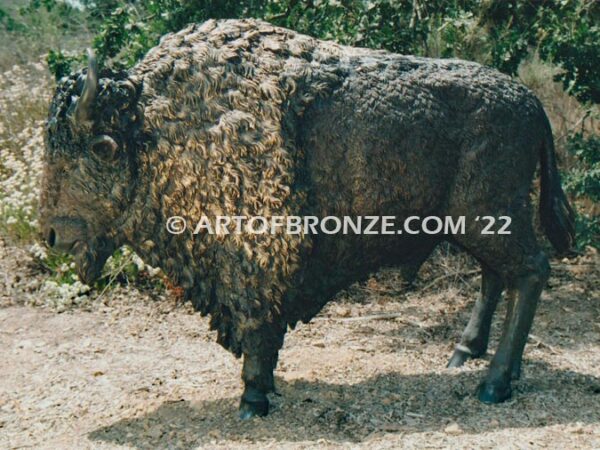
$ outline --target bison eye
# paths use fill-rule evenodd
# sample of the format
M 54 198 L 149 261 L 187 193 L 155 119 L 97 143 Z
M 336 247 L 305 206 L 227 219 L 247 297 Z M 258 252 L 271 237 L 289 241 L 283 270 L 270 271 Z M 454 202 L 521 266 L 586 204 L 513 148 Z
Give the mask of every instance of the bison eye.
M 102 135 L 94 138 L 91 142 L 90 146 L 92 152 L 101 158 L 107 160 L 113 159 L 117 151 L 118 147 L 117 143 L 110 137 L 106 135 Z

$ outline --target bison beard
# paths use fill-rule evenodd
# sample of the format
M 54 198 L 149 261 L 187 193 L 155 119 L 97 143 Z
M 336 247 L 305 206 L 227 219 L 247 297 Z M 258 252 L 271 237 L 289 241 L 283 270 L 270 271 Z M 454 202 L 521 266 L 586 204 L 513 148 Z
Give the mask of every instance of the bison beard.
M 436 60 L 340 46 L 254 20 L 212 20 L 166 36 L 130 72 L 97 71 L 92 57 L 88 70 L 64 79 L 57 88 L 48 121 L 41 219 L 49 244 L 71 252 L 85 248 L 82 273 L 88 283 L 97 276 L 107 252 L 90 250 L 101 241 L 105 250 L 128 244 L 149 263 L 163 268 L 202 314 L 209 314 L 220 344 L 238 356 L 244 356 L 241 417 L 268 413 L 267 393 L 273 390 L 273 373 L 286 329 L 301 321 L 309 321 L 336 292 L 385 265 L 399 265 L 412 275 L 442 239 L 449 239 L 478 259 L 482 268 L 482 295 L 449 365 L 454 366 L 486 353 L 491 317 L 504 289 L 513 293 L 502 338 L 478 395 L 483 402 L 498 403 L 511 396 L 510 379 L 519 375 L 523 350 L 539 296 L 550 271 L 547 259 L 540 250 L 532 230 L 529 192 L 536 165 L 541 163 L 540 215 L 549 240 L 562 252 L 573 244 L 573 215 L 560 186 L 549 123 L 539 102 L 528 90 L 498 72 L 473 63 L 456 60 Z M 169 216 L 181 216 L 192 222 L 217 215 L 242 216 L 411 216 L 511 216 L 511 235 L 482 235 L 483 222 L 468 219 L 465 236 L 401 235 L 290 235 L 281 231 L 273 235 L 170 235 L 165 226 Z

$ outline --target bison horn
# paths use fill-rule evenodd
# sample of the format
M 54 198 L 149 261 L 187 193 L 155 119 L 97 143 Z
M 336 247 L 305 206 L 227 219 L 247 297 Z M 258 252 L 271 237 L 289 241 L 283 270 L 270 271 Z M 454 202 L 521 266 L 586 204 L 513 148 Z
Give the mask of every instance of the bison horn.
M 88 66 L 87 75 L 81 95 L 77 103 L 75 111 L 75 117 L 77 121 L 84 121 L 89 119 L 91 106 L 95 99 L 98 87 L 98 68 L 95 56 L 92 50 L 88 49 L 87 51 L 88 55 Z

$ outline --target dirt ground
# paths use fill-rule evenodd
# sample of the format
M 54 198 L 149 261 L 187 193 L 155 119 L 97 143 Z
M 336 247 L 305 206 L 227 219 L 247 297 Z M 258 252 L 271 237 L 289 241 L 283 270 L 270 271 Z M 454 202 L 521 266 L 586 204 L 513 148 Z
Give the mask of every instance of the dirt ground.
M 352 287 L 311 323 L 288 333 L 276 375 L 278 395 L 273 395 L 270 416 L 241 422 L 237 417 L 241 363 L 217 345 L 206 320 L 173 300 L 123 287 L 112 291 L 101 300 L 62 313 L 38 307 L 27 307 L 11 294 L 0 295 L 0 448 L 98 449 L 290 448 L 600 448 L 600 263 L 593 251 L 572 261 L 553 261 L 553 276 L 541 302 L 525 355 L 523 378 L 515 384 L 514 399 L 498 406 L 484 406 L 473 395 L 490 358 L 469 362 L 464 369 L 445 369 L 454 344 L 467 321 L 480 281 L 478 274 L 445 257 L 426 265 L 414 290 L 400 288 L 397 271 L 383 271 L 364 284 Z M 492 350 L 496 343 L 504 309 L 501 305 L 495 324 Z M 14 275 L 0 265 L 6 289 Z M 467 275 L 457 275 L 448 268 L 458 267 Z

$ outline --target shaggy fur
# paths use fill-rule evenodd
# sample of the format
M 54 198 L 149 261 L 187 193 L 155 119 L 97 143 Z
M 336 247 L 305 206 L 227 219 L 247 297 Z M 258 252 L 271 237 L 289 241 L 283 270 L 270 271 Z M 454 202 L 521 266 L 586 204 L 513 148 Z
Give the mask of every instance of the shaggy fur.
M 572 213 L 559 184 L 549 124 L 538 100 L 529 91 L 506 76 L 477 64 L 456 60 L 436 60 L 340 46 L 254 20 L 209 21 L 167 36 L 129 73 L 103 72 L 90 120 L 76 122 L 72 113 L 83 88 L 83 74 L 74 74 L 59 85 L 51 108 L 47 136 L 45 187 L 42 200 L 42 220 L 51 242 L 75 254 L 82 278 L 91 282 L 114 247 L 128 243 L 150 264 L 162 267 L 202 314 L 209 314 L 220 343 L 236 355 L 244 355 L 245 402 L 265 413 L 263 394 L 272 388 L 272 373 L 286 328 L 311 319 L 337 291 L 384 265 L 402 265 L 417 268 L 444 236 L 292 235 L 284 233 L 259 235 L 172 235 L 165 230 L 168 216 L 183 216 L 191 225 L 204 216 L 374 215 L 467 216 L 467 235 L 449 238 L 475 256 L 497 288 L 485 293 L 478 318 L 471 324 L 481 342 L 496 301 L 483 301 L 509 287 L 522 294 L 523 311 L 515 305 L 515 331 L 507 330 L 506 359 L 520 361 L 522 335 L 535 308 L 536 296 L 547 276 L 547 263 L 532 234 L 529 191 L 536 164 L 541 161 L 542 178 L 541 217 L 548 235 L 555 247 L 566 251 L 573 243 Z M 484 235 L 476 216 L 511 216 L 511 235 Z M 506 398 L 506 370 L 515 371 L 516 362 L 488 382 Z M 482 350 L 463 336 L 462 347 L 472 357 Z M 97 144 L 99 135 L 116 141 L 116 150 Z M 536 276 L 536 288 L 523 280 Z

